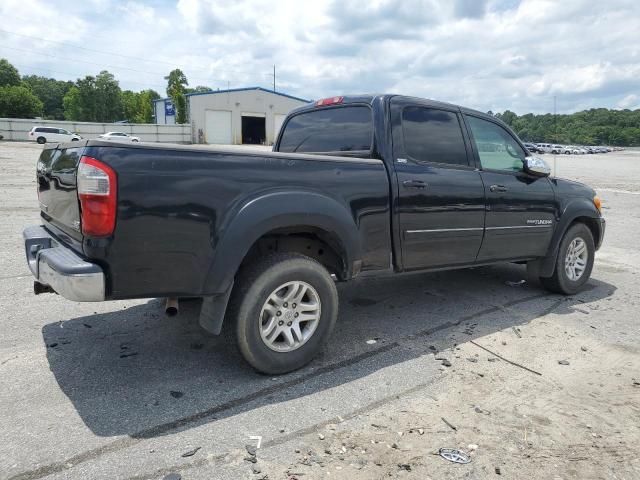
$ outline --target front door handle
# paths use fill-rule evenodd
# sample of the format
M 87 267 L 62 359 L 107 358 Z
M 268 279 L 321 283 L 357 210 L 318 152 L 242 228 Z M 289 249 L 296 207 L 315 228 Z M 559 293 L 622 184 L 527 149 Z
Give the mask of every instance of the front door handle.
M 491 185 L 490 187 L 490 191 L 493 192 L 505 192 L 508 190 L 505 186 L 501 185 Z
M 416 180 L 406 180 L 402 183 L 405 188 L 416 188 L 423 189 L 427 187 L 427 185 L 424 181 Z

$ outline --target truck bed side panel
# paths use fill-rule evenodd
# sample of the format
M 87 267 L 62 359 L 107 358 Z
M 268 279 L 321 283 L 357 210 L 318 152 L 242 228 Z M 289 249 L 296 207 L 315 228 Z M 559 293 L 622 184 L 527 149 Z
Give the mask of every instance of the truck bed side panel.
M 180 295 L 199 295 L 220 293 L 220 285 L 207 285 L 206 277 L 226 228 L 237 211 L 249 200 L 272 191 L 283 190 L 306 190 L 333 198 L 350 212 L 360 236 L 363 270 L 388 268 L 390 251 L 388 180 L 383 163 L 350 159 L 338 161 L 300 159 L 293 155 L 289 158 L 269 153 L 248 155 L 203 150 L 111 147 L 88 147 L 88 154 L 110 165 L 118 173 L 118 211 L 114 238 L 107 240 L 85 240 L 84 249 L 86 256 L 99 262 L 106 270 L 110 280 L 108 294 L 110 298 L 123 298 Z

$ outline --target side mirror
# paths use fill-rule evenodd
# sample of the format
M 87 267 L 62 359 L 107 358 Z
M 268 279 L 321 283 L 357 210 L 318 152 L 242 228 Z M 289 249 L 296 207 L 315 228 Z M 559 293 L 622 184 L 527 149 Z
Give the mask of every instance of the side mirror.
M 532 156 L 524 158 L 524 172 L 537 176 L 550 176 L 551 170 L 547 163 L 541 158 Z

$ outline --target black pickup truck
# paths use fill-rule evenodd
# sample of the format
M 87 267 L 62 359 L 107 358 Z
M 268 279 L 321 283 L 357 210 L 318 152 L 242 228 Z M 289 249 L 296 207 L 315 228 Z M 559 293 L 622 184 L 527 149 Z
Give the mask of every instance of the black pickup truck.
M 530 155 L 515 134 L 495 117 L 454 105 L 398 95 L 332 97 L 296 109 L 287 116 L 272 152 L 251 149 L 147 144 L 119 145 L 93 139 L 45 147 L 37 163 L 37 179 L 42 225 L 25 228 L 24 239 L 28 264 L 35 278 L 35 293 L 54 291 L 73 301 L 97 301 L 165 296 L 173 306 L 179 297 L 203 297 L 199 324 L 216 335 L 224 324 L 235 336 L 243 356 L 256 370 L 273 374 L 295 370 L 310 361 L 330 335 L 338 314 L 338 297 L 335 283 L 369 275 L 462 268 L 504 262 L 527 263 L 528 271 L 549 290 L 565 294 L 576 293 L 590 277 L 596 251 L 602 243 L 605 224 L 595 192 L 583 184 L 551 177 L 545 161 Z

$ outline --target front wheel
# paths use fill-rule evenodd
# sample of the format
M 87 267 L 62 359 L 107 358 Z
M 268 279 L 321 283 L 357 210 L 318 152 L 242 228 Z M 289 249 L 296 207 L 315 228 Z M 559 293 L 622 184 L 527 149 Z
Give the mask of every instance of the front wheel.
M 230 305 L 230 319 L 235 323 L 234 328 L 238 346 L 245 359 L 257 370 L 266 374 L 282 374 L 301 368 L 314 358 L 331 334 L 336 321 L 338 309 L 338 296 L 335 283 L 327 270 L 317 261 L 299 254 L 285 253 L 272 255 L 243 268 L 238 274 Z
M 594 262 L 595 250 L 593 236 L 589 228 L 584 223 L 576 223 L 569 228 L 561 241 L 553 275 L 547 278 L 540 278 L 542 285 L 547 289 L 553 292 L 568 295 L 577 293 L 588 280 L 591 274 Z
M 44 137 L 38 137 L 37 139 L 37 143 L 40 144 L 45 144 L 46 142 L 46 138 Z

